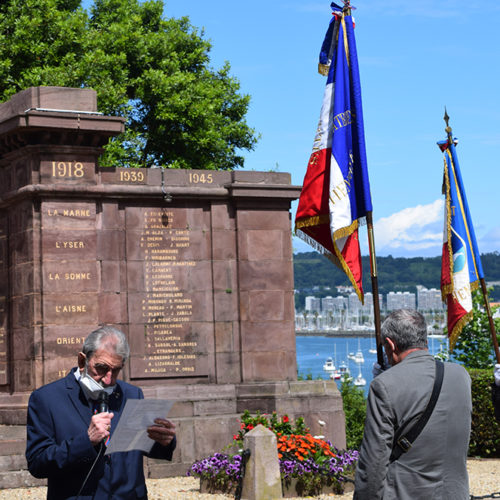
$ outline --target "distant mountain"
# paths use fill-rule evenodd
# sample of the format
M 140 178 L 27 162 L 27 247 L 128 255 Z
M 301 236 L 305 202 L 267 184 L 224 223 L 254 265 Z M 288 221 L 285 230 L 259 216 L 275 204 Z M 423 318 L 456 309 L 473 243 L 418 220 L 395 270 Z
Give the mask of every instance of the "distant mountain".
M 424 258 L 424 257 L 407 258 L 387 256 L 389 257 L 377 257 L 377 265 L 379 292 L 385 296 L 389 291 L 403 291 L 416 292 L 416 285 L 422 285 L 428 288 L 440 288 L 441 257 Z M 330 295 L 337 295 L 335 287 L 341 285 L 350 285 L 346 275 L 325 257 L 317 252 L 311 252 L 297 253 L 293 255 L 295 288 L 298 292 L 296 296 L 296 307 L 303 308 L 305 296 L 312 295 L 319 297 Z M 494 252 L 483 254 L 481 259 L 486 282 L 500 282 L 500 253 Z M 363 287 L 366 292 L 371 290 L 371 283 L 369 257 L 362 257 L 363 273 Z M 494 289 L 490 297 L 492 301 L 500 301 L 500 283 Z

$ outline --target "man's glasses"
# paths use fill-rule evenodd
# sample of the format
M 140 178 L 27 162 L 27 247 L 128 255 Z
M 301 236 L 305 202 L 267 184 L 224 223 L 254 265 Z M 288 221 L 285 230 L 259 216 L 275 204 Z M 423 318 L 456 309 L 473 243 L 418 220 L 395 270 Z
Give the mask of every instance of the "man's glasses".
M 101 376 L 107 375 L 106 374 L 110 371 L 111 371 L 113 376 L 117 376 L 122 368 L 124 366 L 114 367 L 113 367 L 103 363 L 95 363 L 93 366 L 94 370 Z

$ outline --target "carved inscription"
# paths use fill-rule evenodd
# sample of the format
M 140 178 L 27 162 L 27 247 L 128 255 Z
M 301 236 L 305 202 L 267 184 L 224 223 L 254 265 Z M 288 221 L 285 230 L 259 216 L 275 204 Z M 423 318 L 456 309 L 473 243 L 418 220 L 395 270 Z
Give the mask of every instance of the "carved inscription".
M 102 184 L 122 184 L 143 185 L 148 183 L 149 169 L 141 168 L 135 168 L 119 167 L 117 168 L 101 167 L 99 169 Z
M 72 161 L 44 160 L 40 161 L 40 175 L 42 183 L 68 183 L 72 184 L 79 183 L 95 183 L 95 164 L 85 161 L 79 161 L 76 159 Z
M 94 203 L 74 203 L 50 201 L 41 205 L 43 231 L 42 236 L 42 260 L 44 297 L 43 301 L 45 325 L 85 325 L 94 323 L 97 311 L 98 267 L 96 260 L 96 211 Z M 55 173 L 77 175 L 81 165 L 70 163 L 64 166 L 54 162 Z M 59 347 L 73 349 L 72 344 L 79 343 L 78 337 L 59 337 L 49 339 Z
M 145 293 L 141 305 L 141 322 L 145 324 L 144 350 L 145 354 L 143 365 L 144 376 L 152 377 L 167 376 L 200 375 L 197 364 L 200 348 L 197 340 L 191 334 L 193 307 L 192 299 L 178 282 L 179 268 L 191 268 L 196 266 L 195 260 L 184 260 L 184 252 L 190 245 L 190 230 L 181 228 L 175 228 L 175 212 L 156 209 L 149 209 L 144 212 L 143 231 L 139 243 L 144 262 L 144 281 Z
M 52 177 L 57 178 L 80 178 L 84 176 L 84 170 L 83 163 L 79 162 L 70 162 L 52 161 Z
M 130 183 L 142 183 L 146 181 L 146 176 L 143 170 L 126 168 L 128 169 L 118 169 L 118 178 L 119 182 Z
M 85 337 L 84 336 L 80 337 L 76 337 L 72 336 L 73 337 L 57 337 L 56 340 L 56 344 L 59 345 L 74 345 L 83 344 L 85 339 Z

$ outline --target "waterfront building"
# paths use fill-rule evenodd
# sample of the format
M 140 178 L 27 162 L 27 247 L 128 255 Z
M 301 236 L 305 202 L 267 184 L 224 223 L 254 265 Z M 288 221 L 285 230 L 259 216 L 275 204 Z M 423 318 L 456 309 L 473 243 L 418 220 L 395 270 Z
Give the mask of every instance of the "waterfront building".
M 442 310 L 443 308 L 443 304 L 441 296 L 441 291 L 434 288 L 428 289 L 424 286 L 418 285 L 417 288 L 417 302 L 419 311 Z
M 416 298 L 414 293 L 408 292 L 400 292 L 402 291 L 394 292 L 392 291 L 387 294 L 387 311 L 389 312 L 398 309 L 416 309 Z
M 321 310 L 321 299 L 318 298 L 313 296 L 307 296 L 305 299 L 305 310 L 311 312 L 315 312 L 319 313 Z

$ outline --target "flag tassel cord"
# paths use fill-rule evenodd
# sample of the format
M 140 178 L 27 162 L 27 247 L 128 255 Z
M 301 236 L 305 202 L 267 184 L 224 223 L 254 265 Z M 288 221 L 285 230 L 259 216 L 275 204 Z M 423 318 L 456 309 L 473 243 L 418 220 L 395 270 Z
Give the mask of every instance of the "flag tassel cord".
M 382 367 L 384 366 L 383 349 L 381 335 L 381 321 L 379 297 L 377 268 L 376 264 L 375 245 L 372 211 L 368 211 L 366 215 L 370 263 L 370 272 L 371 276 L 373 300 L 374 316 L 375 332 L 377 351 L 377 362 Z
M 488 298 L 488 293 L 486 285 L 484 278 L 479 279 L 484 302 L 488 318 L 490 332 L 497 363 L 500 363 L 500 351 L 494 322 Z M 453 145 L 452 129 L 449 125 L 449 118 L 445 107 L 445 114 L 444 119 L 446 123 L 445 131 L 447 132 L 448 140 Z

